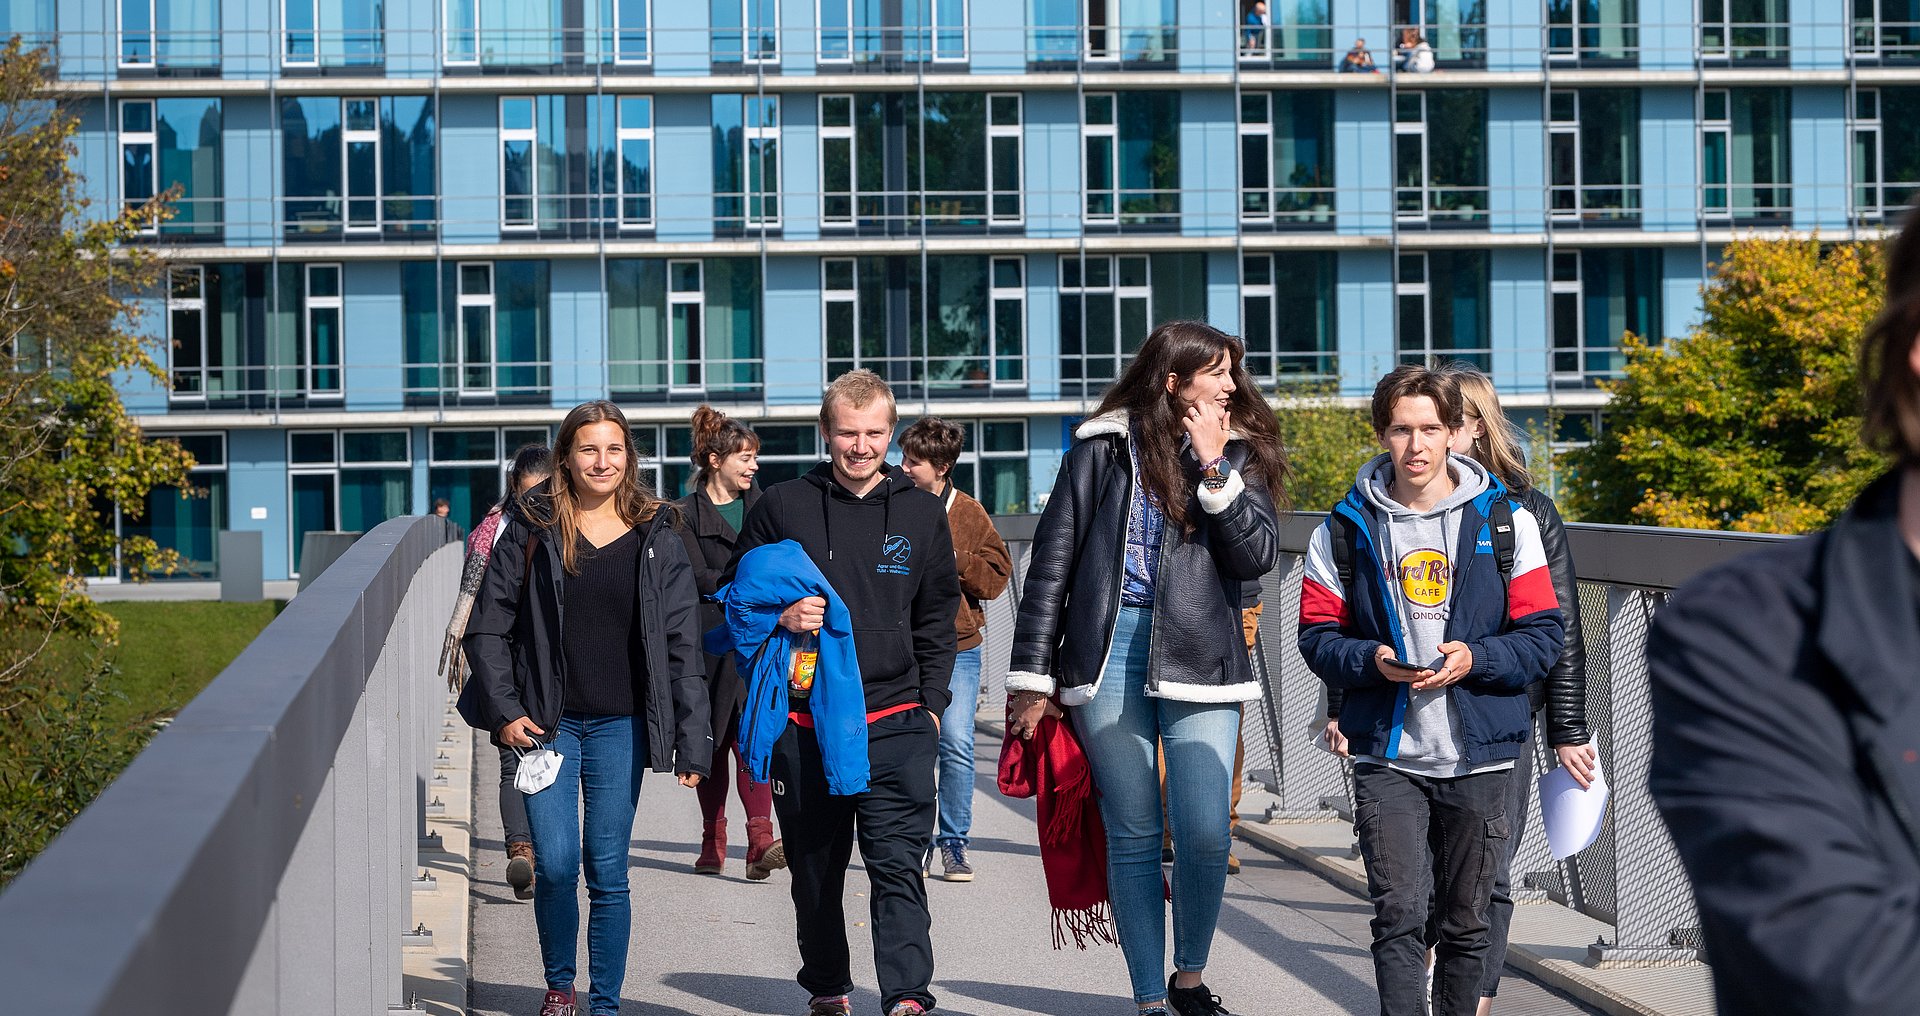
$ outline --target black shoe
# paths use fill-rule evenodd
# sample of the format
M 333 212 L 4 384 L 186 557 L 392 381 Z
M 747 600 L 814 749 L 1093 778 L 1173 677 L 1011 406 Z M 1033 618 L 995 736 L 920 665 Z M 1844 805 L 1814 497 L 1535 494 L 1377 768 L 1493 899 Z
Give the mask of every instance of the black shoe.
M 1221 1003 L 1219 996 L 1211 994 L 1203 983 L 1192 988 L 1179 988 L 1174 986 L 1174 976 L 1170 975 L 1168 983 L 1168 1005 L 1171 1013 L 1177 1016 L 1234 1016 Z

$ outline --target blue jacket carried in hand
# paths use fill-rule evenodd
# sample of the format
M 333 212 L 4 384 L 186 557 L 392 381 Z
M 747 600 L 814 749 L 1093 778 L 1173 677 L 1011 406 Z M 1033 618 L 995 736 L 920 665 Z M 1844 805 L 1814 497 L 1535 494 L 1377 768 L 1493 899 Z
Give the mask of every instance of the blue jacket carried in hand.
M 718 656 L 732 650 L 748 686 L 738 737 L 753 779 L 766 783 L 773 747 L 789 720 L 788 680 L 792 654 L 802 637 L 778 625 L 779 616 L 790 605 L 810 595 L 827 600 L 824 623 L 818 634 L 818 659 L 814 684 L 807 701 L 823 760 L 829 793 L 845 796 L 865 792 L 870 778 L 865 698 L 848 607 L 797 542 L 786 540 L 749 549 L 739 560 L 733 581 L 717 590 L 713 598 L 723 607 L 725 621 L 705 634 L 705 651 Z

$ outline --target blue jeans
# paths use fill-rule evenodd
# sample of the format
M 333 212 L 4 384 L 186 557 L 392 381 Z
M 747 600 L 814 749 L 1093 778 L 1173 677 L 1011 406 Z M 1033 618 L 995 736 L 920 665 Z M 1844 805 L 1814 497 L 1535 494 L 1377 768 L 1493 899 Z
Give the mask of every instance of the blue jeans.
M 951 701 L 941 718 L 938 752 L 938 816 L 935 844 L 967 845 L 969 837 L 975 781 L 974 726 L 981 680 L 982 646 L 957 652 L 950 681 Z
M 631 716 L 590 714 L 568 711 L 550 733 L 550 747 L 565 759 L 555 783 L 541 792 L 524 796 L 535 852 L 536 878 L 533 906 L 548 989 L 571 991 L 575 982 L 579 917 L 577 884 L 584 859 L 589 903 L 588 930 L 589 1003 L 585 1011 L 594 1015 L 618 1014 L 628 955 L 631 914 L 628 880 L 628 854 L 639 791 L 648 756 L 644 720 Z M 578 802 L 583 795 L 585 816 L 581 822 Z
M 1152 613 L 1151 609 L 1122 606 L 1116 622 L 1111 655 L 1092 701 L 1069 710 L 1092 769 L 1107 837 L 1109 885 L 1117 931 L 1127 963 L 1136 1003 L 1156 1002 L 1165 998 L 1166 893 L 1160 860 L 1163 832 L 1156 740 L 1164 745 L 1168 773 L 1166 810 L 1175 847 L 1171 890 L 1175 969 L 1195 972 L 1205 968 L 1224 895 L 1230 839 L 1229 812 L 1232 770 L 1240 719 L 1239 703 L 1189 703 L 1146 696 Z

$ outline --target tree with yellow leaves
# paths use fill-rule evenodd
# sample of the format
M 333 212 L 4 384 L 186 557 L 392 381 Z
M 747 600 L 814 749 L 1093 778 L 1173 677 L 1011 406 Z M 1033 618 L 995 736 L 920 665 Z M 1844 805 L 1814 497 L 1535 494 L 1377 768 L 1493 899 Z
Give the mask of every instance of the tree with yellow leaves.
M 1572 472 L 1563 503 L 1582 521 L 1799 534 L 1827 526 L 1888 463 L 1860 443 L 1856 352 L 1860 337 L 1884 297 L 1884 269 L 1880 244 L 1747 239 L 1730 244 L 1704 294 L 1704 321 L 1687 336 L 1661 346 L 1627 334 L 1624 377 L 1607 385 L 1613 396 L 1601 437 L 1587 447 L 1566 454 L 1563 464 Z

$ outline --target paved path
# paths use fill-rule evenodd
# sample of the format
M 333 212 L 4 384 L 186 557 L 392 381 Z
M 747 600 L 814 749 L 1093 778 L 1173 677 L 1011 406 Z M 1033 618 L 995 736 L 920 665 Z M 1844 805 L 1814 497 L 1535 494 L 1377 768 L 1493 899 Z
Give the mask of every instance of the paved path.
M 699 828 L 696 797 L 669 779 L 650 774 L 643 790 L 632 842 L 634 931 L 624 995 L 626 1016 L 712 1016 L 802 1013 L 807 1000 L 791 978 L 798 965 L 785 872 L 759 884 L 743 880 L 743 843 L 733 844 L 726 877 L 691 875 Z M 975 800 L 974 883 L 930 882 L 940 1012 L 954 1016 L 1008 1016 L 1033 1013 L 1124 1016 L 1132 1010 L 1122 956 L 1116 947 L 1053 951 L 1030 801 L 1006 800 L 993 789 L 991 771 L 982 771 Z M 1238 843 L 1244 872 L 1231 880 L 1206 980 L 1236 1013 L 1369 1014 L 1377 1010 L 1367 946 L 1369 909 L 1363 901 L 1273 855 Z M 486 764 L 479 764 L 472 974 L 470 1009 L 475 1015 L 535 1016 L 543 990 L 532 911 L 505 887 L 501 833 Z M 866 886 L 856 851 L 847 910 L 855 965 L 855 1013 L 878 1013 L 864 897 Z M 1531 982 L 1511 977 L 1494 1012 L 1503 1016 L 1592 1012 Z M 978 744 L 981 759 L 997 758 L 998 742 L 983 733 Z M 744 829 L 737 801 L 731 801 L 730 830 Z M 583 929 L 579 988 L 586 988 Z

